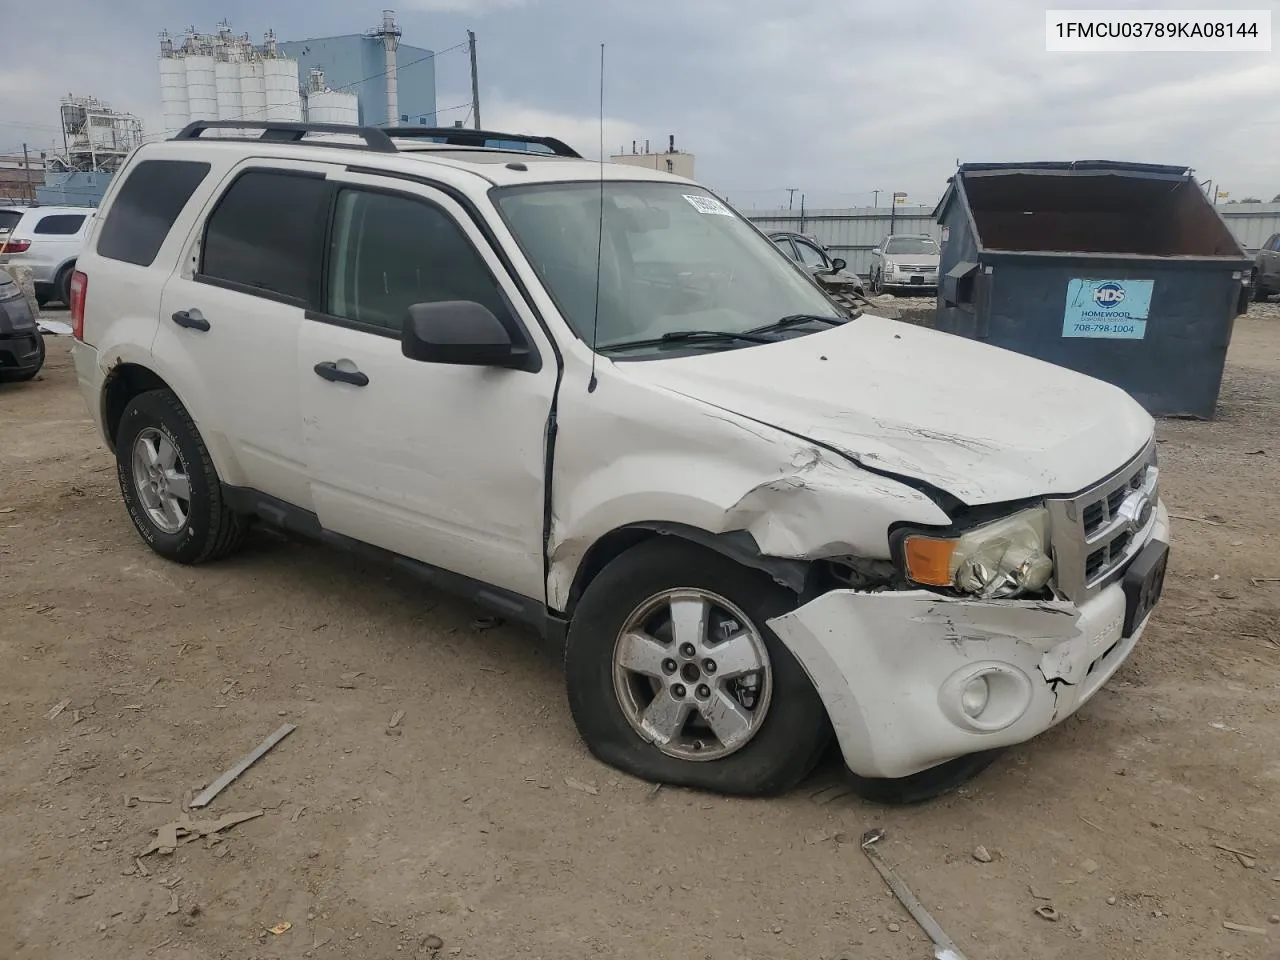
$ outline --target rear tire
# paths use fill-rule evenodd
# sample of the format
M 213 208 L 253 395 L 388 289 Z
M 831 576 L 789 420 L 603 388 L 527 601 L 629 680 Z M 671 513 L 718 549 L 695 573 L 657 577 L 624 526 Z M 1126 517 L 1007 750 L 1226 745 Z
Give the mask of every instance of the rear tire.
M 565 665 L 568 700 L 575 723 L 592 753 L 605 763 L 644 780 L 734 795 L 771 795 L 787 791 L 811 772 L 830 741 L 831 730 L 825 709 L 803 668 L 767 626 L 767 620 L 796 608 L 796 596 L 759 571 L 746 569 L 717 553 L 673 538 L 661 537 L 638 545 L 610 563 L 589 586 L 574 613 L 567 640 Z M 650 669 L 636 668 L 622 637 L 640 635 Z M 675 627 L 676 603 L 682 611 L 705 610 L 700 619 L 681 619 L 681 625 L 697 622 L 696 630 Z M 659 701 L 674 703 L 680 718 L 663 725 Z M 673 732 L 659 745 L 657 737 L 639 732 L 645 723 Z M 697 636 L 697 652 L 683 653 L 687 641 Z
M 191 417 L 176 396 L 169 390 L 154 390 L 137 395 L 126 405 L 116 436 L 117 473 L 122 494 L 131 519 L 143 540 L 159 555 L 179 563 L 194 564 L 226 556 L 243 545 L 248 526 L 245 518 L 231 510 L 224 500 L 215 467 Z
M 1270 291 L 1260 285 L 1258 281 L 1258 277 L 1256 269 L 1252 276 L 1253 300 L 1256 302 L 1263 302 L 1267 300 L 1270 295 Z
M 70 309 L 70 285 L 75 266 L 74 262 L 64 267 L 56 276 L 53 287 L 53 297 Z

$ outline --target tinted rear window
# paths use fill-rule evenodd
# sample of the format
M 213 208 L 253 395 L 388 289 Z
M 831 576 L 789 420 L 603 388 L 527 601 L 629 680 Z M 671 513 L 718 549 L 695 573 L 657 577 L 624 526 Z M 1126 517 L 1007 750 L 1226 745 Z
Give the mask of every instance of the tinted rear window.
M 41 235 L 57 235 L 61 236 L 74 235 L 79 231 L 85 220 L 85 215 L 70 215 L 59 214 L 43 216 L 37 223 L 34 230 L 34 234 Z
M 313 302 L 317 294 L 320 259 L 320 233 L 330 191 L 324 178 L 253 169 L 239 176 L 222 197 L 207 223 L 200 274 L 205 278 L 306 303 Z
M 147 160 L 134 167 L 106 214 L 96 247 L 97 253 L 106 258 L 147 266 L 152 264 L 169 231 L 196 189 L 211 169 L 209 163 L 168 160 Z
M 22 218 L 22 214 L 20 211 L 4 210 L 0 210 L 0 232 L 8 232 L 12 230 Z

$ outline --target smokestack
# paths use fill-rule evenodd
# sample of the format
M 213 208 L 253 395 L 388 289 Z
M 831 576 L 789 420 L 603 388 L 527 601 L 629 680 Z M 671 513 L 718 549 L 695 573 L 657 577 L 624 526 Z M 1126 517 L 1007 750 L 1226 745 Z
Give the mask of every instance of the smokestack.
M 675 153 L 674 134 L 669 136 L 669 153 Z
M 637 152 L 637 141 L 633 140 L 632 147 L 632 153 L 634 156 Z
M 386 81 L 388 125 L 393 126 L 399 123 L 397 72 L 397 51 L 400 31 L 397 27 L 393 10 L 385 9 L 383 13 L 382 26 L 380 36 L 384 46 L 386 71 Z
M 645 145 L 645 153 L 646 155 L 650 153 L 650 141 L 646 138 Z

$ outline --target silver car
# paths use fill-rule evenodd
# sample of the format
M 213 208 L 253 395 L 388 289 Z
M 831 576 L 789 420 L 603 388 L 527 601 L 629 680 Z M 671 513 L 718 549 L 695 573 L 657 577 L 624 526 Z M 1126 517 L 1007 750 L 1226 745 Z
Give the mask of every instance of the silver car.
M 888 236 L 880 245 L 872 250 L 870 277 L 873 292 L 879 293 L 889 290 L 907 290 L 923 292 L 935 292 L 937 288 L 940 252 L 937 242 L 930 235 L 905 235 L 897 234 Z
M 97 209 L 89 207 L 54 206 L 0 206 L 0 266 L 10 264 L 29 268 L 40 306 L 53 299 L 69 305 L 70 282 L 76 261 Z

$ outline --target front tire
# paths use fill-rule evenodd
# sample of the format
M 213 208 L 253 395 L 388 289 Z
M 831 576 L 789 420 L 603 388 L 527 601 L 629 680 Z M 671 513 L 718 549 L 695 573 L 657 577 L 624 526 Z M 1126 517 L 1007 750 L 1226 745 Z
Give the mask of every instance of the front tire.
M 176 396 L 169 389 L 139 393 L 125 408 L 116 436 L 117 472 L 122 495 L 135 529 L 156 553 L 177 563 L 194 564 L 225 556 L 241 546 L 246 534 L 247 522 L 225 503 L 216 470 L 193 420 Z
M 609 564 L 590 585 L 576 609 L 568 634 L 565 667 L 569 703 L 576 725 L 592 753 L 603 762 L 644 780 L 735 795 L 769 795 L 787 791 L 810 773 L 830 741 L 831 729 L 822 703 L 800 664 L 767 626 L 767 620 L 794 609 L 797 598 L 765 574 L 744 568 L 715 552 L 664 536 L 638 545 Z

